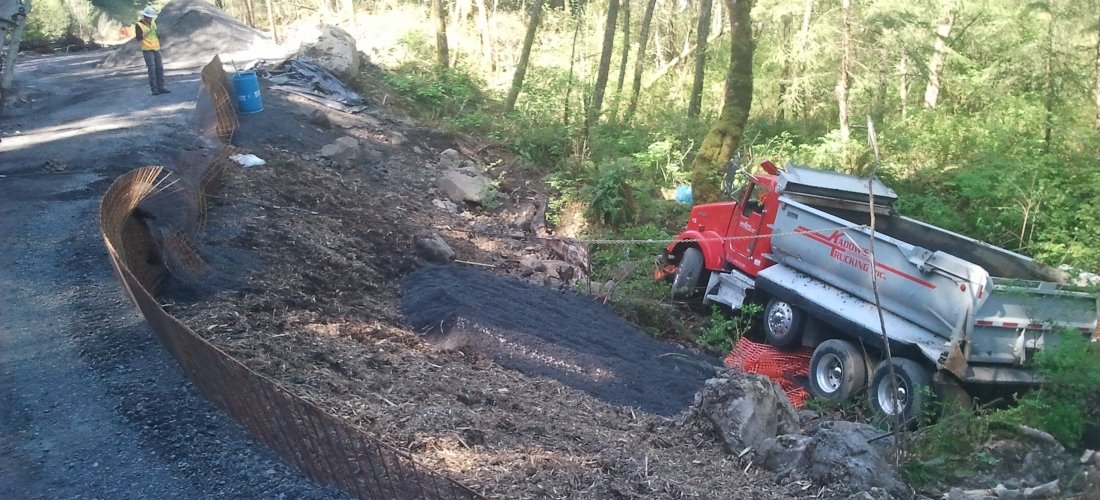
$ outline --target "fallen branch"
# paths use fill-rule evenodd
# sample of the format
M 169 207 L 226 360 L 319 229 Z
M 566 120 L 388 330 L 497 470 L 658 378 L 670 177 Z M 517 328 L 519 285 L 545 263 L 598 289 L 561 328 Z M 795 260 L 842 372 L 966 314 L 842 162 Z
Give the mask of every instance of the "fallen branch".
M 470 265 L 485 267 L 489 268 L 493 268 L 498 267 L 495 265 L 475 262 L 462 260 L 458 259 L 454 259 L 453 262 Z

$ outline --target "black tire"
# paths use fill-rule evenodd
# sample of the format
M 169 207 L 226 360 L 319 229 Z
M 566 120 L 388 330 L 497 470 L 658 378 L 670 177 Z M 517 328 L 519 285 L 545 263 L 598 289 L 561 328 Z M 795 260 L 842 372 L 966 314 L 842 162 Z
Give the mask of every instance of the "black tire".
M 703 273 L 703 266 L 704 260 L 701 251 L 695 247 L 688 247 L 683 253 L 679 261 L 679 265 L 671 286 L 671 293 L 674 298 L 687 298 L 697 293 L 701 287 L 701 281 Z
M 767 341 L 770 345 L 781 348 L 793 347 L 800 344 L 806 319 L 804 312 L 788 303 L 773 298 L 767 304 L 764 311 L 763 325 Z
M 868 389 L 868 400 L 875 415 L 888 423 L 894 423 L 899 410 L 903 427 L 910 429 L 917 427 L 925 417 L 934 399 L 929 371 L 918 362 L 909 359 L 896 357 L 889 360 L 883 360 L 874 369 Z M 897 402 L 891 397 L 890 370 L 891 363 L 897 383 Z
M 860 349 L 850 342 L 838 339 L 829 339 L 817 346 L 811 358 L 809 370 L 809 388 L 814 397 L 825 401 L 836 402 L 847 401 L 865 389 L 867 381 L 867 369 L 863 354 Z

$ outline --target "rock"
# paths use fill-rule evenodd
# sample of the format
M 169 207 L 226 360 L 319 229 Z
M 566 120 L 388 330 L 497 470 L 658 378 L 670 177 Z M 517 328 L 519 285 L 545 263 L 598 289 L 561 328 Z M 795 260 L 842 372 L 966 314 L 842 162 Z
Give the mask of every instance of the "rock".
M 417 145 L 414 145 L 412 149 L 415 154 L 420 155 L 424 155 L 425 153 L 424 149 Z
M 824 421 L 811 435 L 787 434 L 768 439 L 759 447 L 758 462 L 765 468 L 776 471 L 780 478 L 809 479 L 819 484 L 824 484 L 838 492 L 844 493 L 879 492 L 869 498 L 909 497 L 910 492 L 900 476 L 889 466 L 893 443 L 892 437 L 868 441 L 882 436 L 882 432 L 870 425 L 843 421 Z
M 389 134 L 390 143 L 395 146 L 401 146 L 409 142 L 405 135 L 400 132 L 395 131 L 391 131 Z
M 360 145 L 357 139 L 348 136 L 344 136 L 335 140 L 333 143 L 323 146 L 320 151 L 320 156 L 337 164 L 346 165 L 353 161 L 358 159 L 360 155 Z
M 318 109 L 311 112 L 308 117 L 308 122 L 326 130 L 332 128 L 332 122 L 328 116 L 329 115 Z
M 693 411 L 709 420 L 722 437 L 731 453 L 739 456 L 745 448 L 760 449 L 766 440 L 774 438 L 779 434 L 796 434 L 799 427 L 797 414 L 778 384 L 764 376 L 726 369 L 714 378 L 707 380 L 702 390 L 696 394 Z
M 439 263 L 447 263 L 455 258 L 455 253 L 451 247 L 437 234 L 434 233 L 429 236 L 421 237 L 416 240 L 416 245 L 422 256 L 431 261 Z
M 331 71 L 339 77 L 350 80 L 358 75 L 361 63 L 354 38 L 340 27 L 325 25 L 312 36 L 303 41 L 298 51 L 299 58 L 319 65 Z
M 360 149 L 361 159 L 365 162 L 371 165 L 379 164 L 383 159 L 383 154 L 368 144 L 363 144 Z
M 457 203 L 467 202 L 482 203 L 485 196 L 490 195 L 494 192 L 491 181 L 483 176 L 471 176 L 455 171 L 448 171 L 438 178 L 436 184 L 451 200 Z
M 541 259 L 529 258 L 525 258 L 520 263 L 520 273 L 522 277 L 526 277 L 538 272 L 546 272 L 546 267 L 544 263 Z
M 459 209 L 457 205 L 453 201 L 447 200 L 433 199 L 431 203 L 434 206 L 449 213 L 453 214 L 458 213 Z
M 759 462 L 764 468 L 775 471 L 782 477 L 788 476 L 793 472 L 804 469 L 809 465 L 806 461 L 806 448 L 811 441 L 811 437 L 798 434 L 784 434 L 765 440 L 758 451 Z
M 439 154 L 439 167 L 446 170 L 454 170 L 462 165 L 463 158 L 460 153 L 453 149 L 446 149 Z
M 816 428 L 833 430 L 842 433 L 849 433 L 857 435 L 865 442 L 871 445 L 879 455 L 885 459 L 892 457 L 895 451 L 895 438 L 894 436 L 871 425 L 864 423 L 838 420 L 836 421 L 824 421 Z
M 822 426 L 812 437 L 806 448 L 803 460 L 809 464 L 807 477 L 816 482 L 844 488 L 850 492 L 868 491 L 872 488 L 880 488 L 899 498 L 909 497 L 911 493 L 897 472 L 891 467 L 887 458 L 880 455 L 872 445 L 861 434 L 843 426 L 826 427 Z
M 1039 441 L 1025 456 L 1020 472 L 1027 485 L 1033 485 L 1044 484 L 1057 479 L 1065 474 L 1067 470 L 1068 462 L 1065 450 L 1059 443 Z

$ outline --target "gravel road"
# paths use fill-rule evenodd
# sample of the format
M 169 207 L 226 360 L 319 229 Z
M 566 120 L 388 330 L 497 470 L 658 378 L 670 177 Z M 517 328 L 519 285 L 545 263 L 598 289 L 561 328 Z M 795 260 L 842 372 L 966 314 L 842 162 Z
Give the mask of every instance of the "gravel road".
M 315 485 L 265 447 L 257 443 L 195 390 L 126 298 L 114 278 L 97 227 L 98 201 L 113 178 L 135 167 L 170 163 L 173 153 L 193 141 L 191 118 L 199 84 L 198 67 L 169 70 L 170 96 L 149 96 L 142 67 L 108 71 L 94 68 L 104 52 L 22 58 L 16 68 L 18 90 L 0 117 L 0 432 L 0 498 L 162 498 L 167 497 L 344 498 L 340 491 Z

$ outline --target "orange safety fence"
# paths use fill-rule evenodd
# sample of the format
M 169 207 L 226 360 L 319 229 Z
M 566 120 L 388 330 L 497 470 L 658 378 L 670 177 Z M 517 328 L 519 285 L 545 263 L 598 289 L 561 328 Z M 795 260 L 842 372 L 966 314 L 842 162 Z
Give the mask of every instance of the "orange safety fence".
M 808 376 L 809 364 L 813 350 L 805 347 L 792 351 L 784 351 L 769 345 L 742 338 L 737 343 L 735 347 L 724 360 L 725 366 L 766 376 L 780 384 L 792 404 L 797 408 L 802 408 L 810 394 L 795 378 Z

